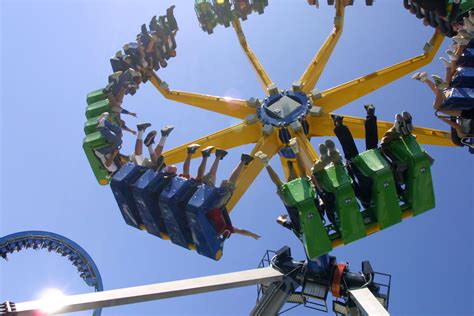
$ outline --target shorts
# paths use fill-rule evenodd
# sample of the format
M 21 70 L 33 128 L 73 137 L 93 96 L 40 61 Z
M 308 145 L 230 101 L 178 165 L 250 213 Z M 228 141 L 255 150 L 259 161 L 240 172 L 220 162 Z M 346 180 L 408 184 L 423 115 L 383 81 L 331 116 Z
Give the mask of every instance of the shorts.
M 202 178 L 202 182 L 210 186 L 215 186 L 216 178 L 216 177 L 209 174 L 207 174 Z
M 152 168 L 156 166 L 150 159 L 142 157 L 144 156 L 142 155 L 135 155 L 134 153 L 130 155 L 130 161 L 136 164 L 136 165 L 145 167 Z

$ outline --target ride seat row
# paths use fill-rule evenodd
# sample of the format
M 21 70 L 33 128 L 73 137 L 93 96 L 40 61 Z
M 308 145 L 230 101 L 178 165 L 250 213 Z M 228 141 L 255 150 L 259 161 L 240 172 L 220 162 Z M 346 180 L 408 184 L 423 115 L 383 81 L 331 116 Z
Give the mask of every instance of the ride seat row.
M 361 211 L 356 195 L 353 180 L 344 165 L 331 163 L 321 171 L 314 174 L 323 191 L 317 192 L 308 178 L 299 178 L 284 184 L 279 190 L 287 208 L 293 208 L 298 211 L 299 221 L 298 229 L 305 246 L 306 252 L 310 259 L 314 259 L 330 251 L 339 244 L 347 244 L 373 233 L 399 223 L 411 214 L 415 216 L 435 207 L 434 191 L 430 169 L 431 163 L 430 157 L 417 142 L 415 136 L 407 135 L 393 141 L 382 148 L 390 161 L 377 149 L 368 150 L 355 157 L 350 163 L 364 175 L 370 179 L 372 184 L 370 206 L 366 209 Z M 326 204 L 326 212 L 335 211 L 333 223 L 326 223 L 315 201 L 318 195 L 324 202 L 328 202 L 328 195 L 334 201 Z M 397 186 L 403 186 L 401 192 L 397 191 Z M 394 179 L 403 179 L 398 182 Z
M 168 239 L 175 244 L 190 250 L 196 250 L 199 254 L 218 261 L 222 255 L 225 238 L 219 235 L 214 226 L 207 216 L 208 212 L 218 207 L 222 212 L 226 212 L 222 202 L 223 196 L 218 188 L 201 183 L 193 179 L 188 179 L 172 174 L 157 172 L 145 167 L 138 166 L 132 163 L 127 163 L 113 176 L 110 185 L 123 217 L 127 224 L 136 228 L 144 230 L 163 239 Z

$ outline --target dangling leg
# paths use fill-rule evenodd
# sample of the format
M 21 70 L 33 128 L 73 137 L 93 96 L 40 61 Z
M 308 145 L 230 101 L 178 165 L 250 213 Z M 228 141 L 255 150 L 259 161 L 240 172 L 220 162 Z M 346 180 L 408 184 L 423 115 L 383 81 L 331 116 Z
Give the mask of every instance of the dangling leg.
M 190 165 L 192 157 L 192 156 L 200 146 L 201 145 L 196 144 L 192 144 L 187 147 L 187 155 L 183 165 L 183 177 L 190 179 Z
M 364 106 L 366 110 L 367 114 L 365 122 L 365 129 L 366 149 L 368 150 L 372 149 L 376 149 L 378 145 L 378 135 L 377 122 L 377 118 L 375 115 L 375 107 L 371 104 L 366 104 L 368 105 L 364 105 Z
M 169 135 L 174 128 L 174 126 L 167 125 L 162 129 L 161 130 L 161 137 L 159 143 L 154 150 L 154 153 L 152 157 L 151 157 L 153 162 L 156 162 L 159 156 L 161 156 L 166 140 Z
M 302 155 L 298 147 L 297 140 L 296 138 L 292 138 L 291 140 L 290 138 L 289 146 L 292 150 L 296 157 L 297 164 L 300 171 L 300 177 L 304 177 L 308 176 L 308 173 L 306 169 L 307 169 Z
M 345 156 L 346 160 L 350 160 L 359 154 L 358 150 L 355 143 L 354 139 L 348 127 L 343 124 L 343 117 L 335 115 L 332 115 L 333 120 L 335 126 L 334 131 L 343 149 Z
M 263 165 L 266 169 L 272 181 L 277 187 L 279 190 L 282 185 L 284 185 L 282 181 L 274 170 L 269 164 L 269 160 L 268 155 L 262 152 L 263 151 L 259 151 L 254 155 L 261 161 Z
M 287 180 L 290 181 L 291 181 L 297 178 L 296 170 L 295 169 L 292 161 L 288 160 L 287 163 L 289 175 Z
M 202 160 L 198 169 L 198 173 L 196 179 L 198 180 L 202 180 L 204 176 L 206 167 L 207 161 L 212 152 L 214 148 L 213 146 L 209 146 L 202 150 L 201 152 L 202 156 Z
M 235 186 L 241 174 L 244 169 L 254 158 L 251 156 L 247 154 L 242 154 L 241 156 L 241 160 L 237 167 L 234 169 L 229 178 L 228 182 L 234 185 Z
M 216 149 L 215 155 L 215 159 L 207 175 L 204 177 L 206 182 L 210 185 L 215 185 L 215 184 L 217 173 L 218 168 L 220 160 L 221 160 L 227 155 L 227 151 L 220 149 Z
M 144 159 L 143 158 L 143 149 L 142 151 L 143 143 L 143 135 L 146 129 L 152 125 L 149 123 L 142 123 L 137 125 L 137 137 L 135 145 L 134 155 L 136 160 L 136 163 L 140 164 L 139 162 Z
M 458 123 L 454 122 L 447 118 L 443 117 L 437 117 L 441 120 L 447 124 L 451 127 L 455 129 L 458 136 L 460 138 L 466 137 L 467 135 L 463 130 L 461 126 Z

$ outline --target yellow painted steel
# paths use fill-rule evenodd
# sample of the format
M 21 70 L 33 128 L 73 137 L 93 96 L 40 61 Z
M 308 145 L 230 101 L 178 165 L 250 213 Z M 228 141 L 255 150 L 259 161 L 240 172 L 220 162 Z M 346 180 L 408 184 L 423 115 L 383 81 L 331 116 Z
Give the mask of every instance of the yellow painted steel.
M 243 100 L 199 94 L 179 91 L 170 90 L 158 76 L 153 72 L 150 78 L 151 83 L 156 87 L 165 98 L 197 107 L 214 112 L 237 118 L 244 119 L 250 114 L 255 114 L 255 110 L 247 105 L 247 101 Z
M 232 23 L 238 37 L 240 45 L 246 54 L 260 81 L 264 91 L 268 95 L 267 87 L 273 83 L 266 72 L 264 68 L 248 44 L 245 36 L 241 27 L 239 19 L 235 19 Z
M 300 81 L 302 88 L 301 88 L 304 93 L 309 94 L 313 90 L 326 66 L 329 59 L 343 31 L 344 14 L 345 8 L 343 0 L 336 0 L 336 14 L 334 20 L 334 28 L 325 41 L 301 77 Z
M 417 141 L 422 144 L 445 146 L 454 146 L 451 140 L 451 137 L 449 132 L 433 129 L 414 126 L 413 134 L 417 136 Z M 310 126 L 310 136 L 334 136 L 334 128 L 333 121 L 329 115 L 323 115 L 319 117 L 311 117 L 307 119 Z M 344 116 L 344 124 L 348 127 L 355 138 L 365 138 L 365 129 L 364 125 L 365 119 L 351 116 Z M 382 138 L 385 132 L 393 126 L 393 123 L 384 121 L 377 121 L 379 139 Z
M 360 78 L 348 82 L 322 92 L 320 96 L 313 97 L 313 101 L 314 105 L 322 107 L 323 111 L 327 113 L 331 112 L 384 86 L 428 64 L 432 61 L 443 41 L 444 37 L 441 33 L 435 32 L 430 42 L 430 47 L 427 52 L 421 55 L 404 61 Z
M 230 213 L 236 204 L 244 194 L 256 178 L 262 169 L 264 165 L 256 159 L 252 161 L 242 173 L 237 183 L 236 188 L 230 200 L 227 205 L 227 209 L 229 213 Z M 256 152 L 261 151 L 268 155 L 269 158 L 273 157 L 283 146 L 279 140 L 276 131 L 270 135 L 261 137 L 252 151 L 251 155 L 254 155 Z
M 216 148 L 229 149 L 243 145 L 253 143 L 257 143 L 261 134 L 261 125 L 256 123 L 248 125 L 244 122 L 217 132 L 189 142 L 166 152 L 163 155 L 167 164 L 173 164 L 182 162 L 185 160 L 187 153 L 187 147 L 191 144 L 195 143 L 201 145 L 201 149 L 210 146 L 215 146 Z M 197 151 L 193 158 L 200 157 L 201 155 L 200 151 Z
M 264 152 L 271 158 L 284 146 L 278 136 L 278 128 L 275 127 L 273 132 L 266 136 L 262 136 L 262 124 L 258 122 L 248 125 L 249 118 L 255 118 L 256 109 L 249 106 L 248 101 L 172 90 L 152 71 L 150 81 L 165 98 L 229 116 L 245 120 L 244 122 L 185 144 L 163 154 L 168 164 L 178 163 L 184 161 L 188 144 L 197 143 L 204 147 L 211 145 L 225 149 L 234 148 L 245 144 L 256 143 L 252 154 L 260 150 Z M 300 150 L 304 156 L 305 168 L 310 168 L 319 157 L 307 137 L 315 137 L 334 136 L 334 125 L 329 113 L 431 62 L 439 48 L 444 38 L 441 34 L 435 33 L 425 54 L 413 58 L 325 91 L 318 96 L 312 98 L 314 105 L 322 107 L 323 113 L 319 116 L 308 116 L 306 120 L 309 126 L 309 134 L 291 131 L 292 137 L 297 137 Z M 332 53 L 343 30 L 344 9 L 343 0 L 337 0 L 336 7 L 336 15 L 333 30 L 300 79 L 302 90 L 308 94 L 314 87 L 321 75 Z M 230 213 L 261 171 L 263 166 L 259 161 L 253 161 L 243 172 L 238 182 L 233 195 L 226 207 Z M 268 87 L 272 82 L 259 61 L 248 45 L 239 21 L 237 19 L 232 23 L 240 43 L 259 79 L 266 93 Z M 449 133 L 438 130 L 416 127 L 414 133 L 420 143 L 433 145 L 452 146 Z M 364 118 L 345 116 L 344 121 L 356 138 L 365 138 Z M 296 160 L 279 157 L 287 180 L 289 173 L 287 162 L 291 161 L 296 172 L 300 174 Z M 394 124 L 389 122 L 378 121 L 379 138 Z M 367 234 L 372 234 L 381 229 L 375 226 L 368 229 Z M 341 240 L 334 240 L 333 247 L 343 244 Z M 410 211 L 406 211 L 402 214 L 404 219 L 410 216 Z M 195 158 L 201 154 L 197 153 Z

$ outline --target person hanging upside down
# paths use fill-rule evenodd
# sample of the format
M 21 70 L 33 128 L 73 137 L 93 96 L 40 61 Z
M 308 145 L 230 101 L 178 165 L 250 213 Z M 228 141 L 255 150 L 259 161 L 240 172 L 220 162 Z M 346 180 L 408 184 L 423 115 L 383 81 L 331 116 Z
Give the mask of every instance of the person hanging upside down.
M 102 162 L 102 163 L 107 170 L 111 172 L 114 172 L 118 170 L 117 164 L 114 164 L 115 159 L 119 153 L 120 146 L 122 145 L 122 137 L 123 135 L 121 127 L 113 123 L 108 120 L 110 115 L 108 112 L 103 112 L 99 117 L 97 121 L 98 122 L 97 129 L 107 142 L 109 146 L 104 148 L 96 149 L 95 153 Z
M 216 191 L 219 196 L 216 203 L 211 208 L 206 215 L 209 220 L 213 224 L 218 236 L 223 236 L 228 239 L 232 233 L 234 233 L 258 239 L 260 238 L 260 236 L 247 230 L 238 228 L 233 226 L 227 211 L 225 207 L 229 201 L 236 187 L 238 181 L 243 171 L 250 163 L 253 159 L 253 157 L 247 154 L 242 154 L 240 163 L 237 166 L 232 172 L 228 180 L 223 180 L 220 186 Z M 220 159 L 216 151 L 216 160 L 220 160 Z
M 164 127 L 161 131 L 161 138 L 159 143 L 154 149 L 153 146 L 155 137 L 157 133 L 156 131 L 151 131 L 146 137 L 144 142 L 143 139 L 143 135 L 147 128 L 152 125 L 149 123 L 142 123 L 137 125 L 138 132 L 137 135 L 134 152 L 130 157 L 130 161 L 131 161 L 138 165 L 156 169 L 158 169 L 162 166 L 158 165 L 164 145 L 169 134 L 175 128 L 172 126 L 168 126 Z M 148 148 L 150 159 L 143 157 L 143 143 Z

